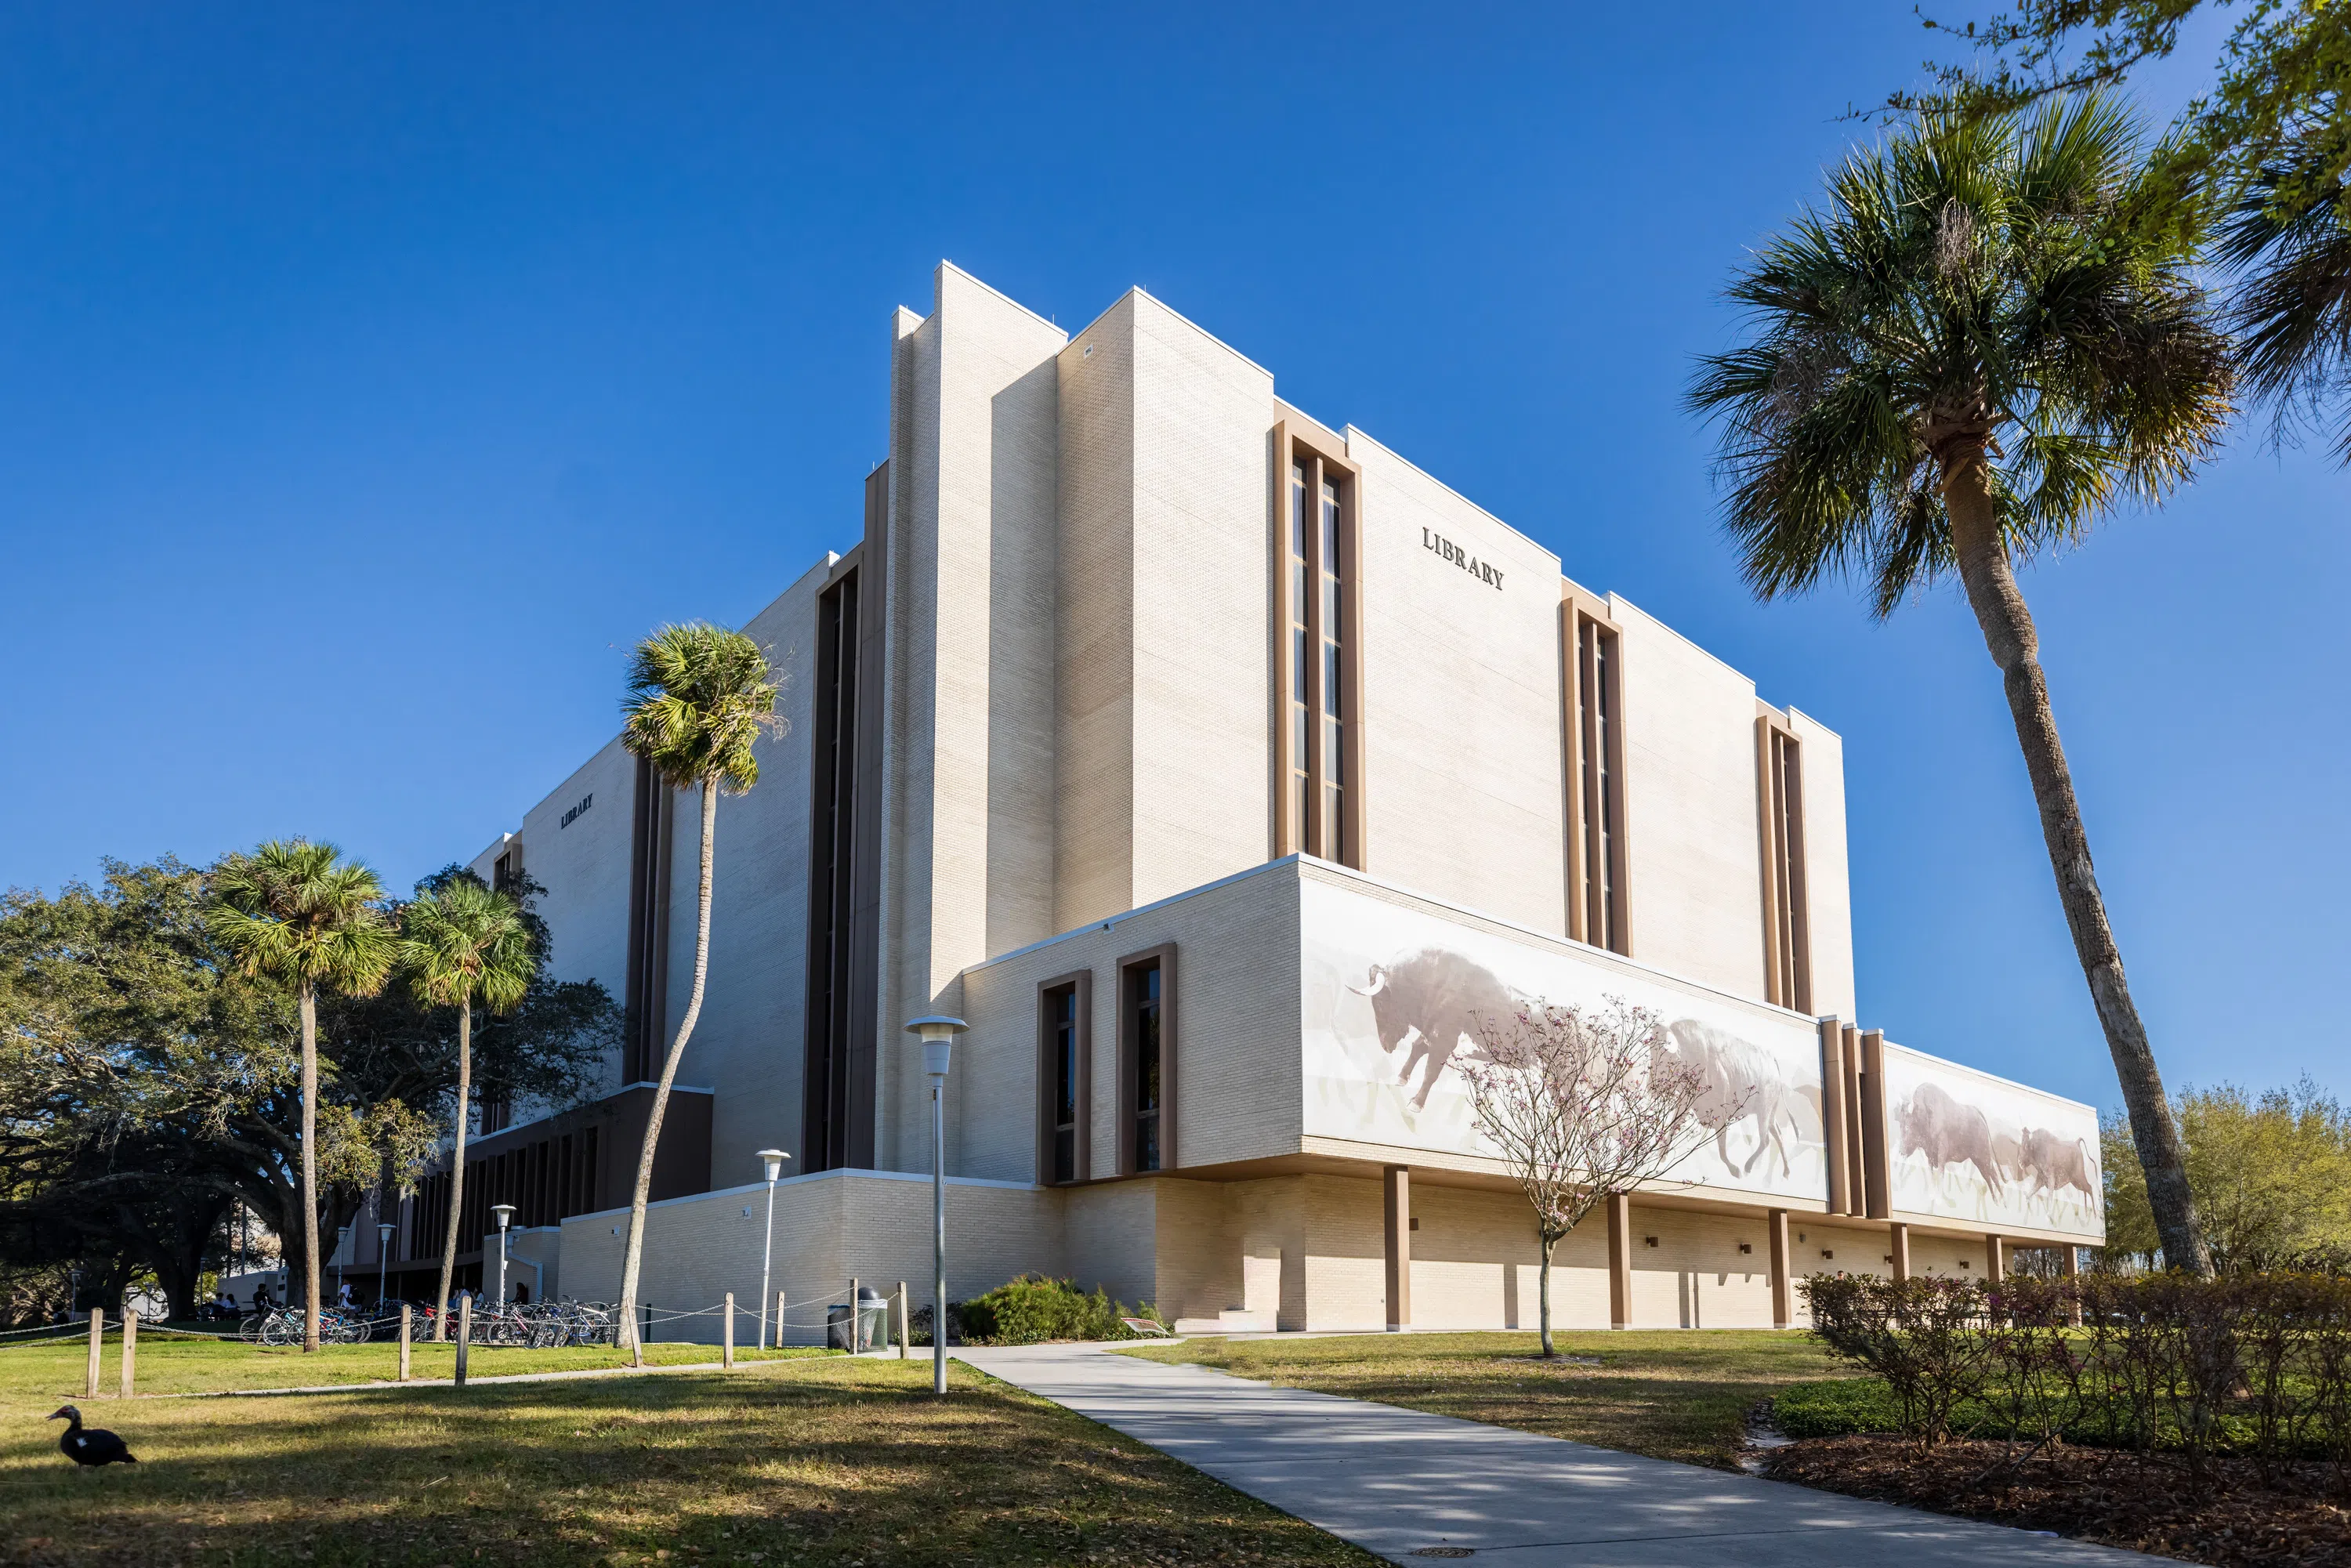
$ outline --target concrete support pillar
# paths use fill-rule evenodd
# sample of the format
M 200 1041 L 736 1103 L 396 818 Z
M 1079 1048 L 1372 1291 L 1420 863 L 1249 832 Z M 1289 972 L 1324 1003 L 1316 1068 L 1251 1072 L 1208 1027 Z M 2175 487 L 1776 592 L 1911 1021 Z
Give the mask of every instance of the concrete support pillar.
M 1774 1327 L 1788 1330 L 1794 1326 L 1794 1297 L 1791 1266 L 1789 1216 L 1785 1209 L 1771 1209 L 1767 1218 L 1769 1263 Z
M 1612 1329 L 1629 1329 L 1632 1322 L 1632 1286 L 1631 1270 L 1632 1239 L 1628 1196 L 1616 1193 L 1606 1197 L 1610 1310 Z
M 1908 1226 L 1896 1221 L 1889 1226 L 1891 1276 L 1896 1281 L 1906 1280 L 1911 1276 L 1911 1267 Z
M 1985 1239 L 1986 1251 L 1986 1278 L 1990 1282 L 1997 1283 L 2004 1279 L 2006 1249 L 2003 1237 L 1996 1234 L 1988 1234 Z
M 1393 1332 L 1408 1328 L 1412 1322 L 1410 1278 L 1411 1250 L 1411 1207 L 1408 1166 L 1387 1166 L 1384 1173 L 1386 1327 Z
M 2058 1249 L 2060 1276 L 2070 1284 L 2078 1281 L 2080 1248 L 2069 1243 Z M 2069 1321 L 2072 1326 L 2080 1327 L 2083 1320 L 2080 1300 L 2076 1298 L 2068 1304 Z

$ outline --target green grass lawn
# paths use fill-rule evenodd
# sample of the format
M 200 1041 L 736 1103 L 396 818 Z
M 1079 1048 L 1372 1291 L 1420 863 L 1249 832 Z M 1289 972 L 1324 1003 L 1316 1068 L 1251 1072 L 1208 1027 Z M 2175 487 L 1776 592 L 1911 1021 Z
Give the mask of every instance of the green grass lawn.
M 392 1342 L 326 1346 L 306 1355 L 298 1347 L 273 1348 L 231 1341 L 199 1340 L 149 1333 L 141 1336 L 136 1354 L 138 1394 L 206 1393 L 391 1380 L 397 1375 L 397 1344 Z M 0 1403 L 41 1399 L 82 1401 L 86 1385 L 87 1336 L 0 1348 Z M 622 1365 L 627 1357 L 605 1347 L 540 1350 L 476 1346 L 469 1349 L 468 1377 Z M 413 1347 L 412 1377 L 447 1378 L 454 1375 L 455 1346 L 419 1343 Z M 717 1345 L 657 1342 L 645 1347 L 648 1364 L 672 1364 L 719 1360 Z M 120 1389 L 120 1340 L 110 1333 L 103 1354 L 100 1391 L 110 1396 Z M 738 1347 L 737 1360 L 821 1356 L 831 1353 L 813 1349 L 757 1350 Z
M 718 1373 L 257 1398 L 80 1400 L 80 1363 L 0 1351 L 0 1565 L 184 1564 L 217 1568 L 619 1563 L 809 1565 L 1289 1563 L 1373 1568 L 1374 1559 L 1071 1413 L 957 1365 L 948 1399 L 930 1396 L 928 1364 L 820 1355 Z M 142 1463 L 79 1473 L 58 1456 L 48 1423 L 61 1372 L 90 1422 L 123 1434 Z M 251 1384 L 255 1356 L 308 1383 L 322 1365 L 361 1366 L 377 1347 L 351 1347 L 311 1357 L 179 1353 L 159 1381 Z M 534 1352 L 487 1353 L 521 1365 Z M 658 1345 L 664 1356 L 706 1347 Z
M 1290 1341 L 1207 1338 L 1124 1351 L 1151 1360 L 1204 1364 L 1269 1383 L 1366 1399 L 1669 1458 L 1728 1467 L 1735 1462 L 1747 1412 L 1783 1385 L 1831 1377 L 1841 1370 L 1808 1334 L 1772 1332 L 1707 1331 L 1555 1333 L 1554 1343 L 1571 1361 L 1547 1364 L 1536 1359 L 1538 1340 L 1533 1333 L 1351 1335 Z

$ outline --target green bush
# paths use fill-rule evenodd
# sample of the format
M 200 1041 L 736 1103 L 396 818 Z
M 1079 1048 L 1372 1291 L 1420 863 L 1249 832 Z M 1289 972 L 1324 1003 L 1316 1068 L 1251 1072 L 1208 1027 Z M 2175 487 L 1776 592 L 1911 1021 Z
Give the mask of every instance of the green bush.
M 1883 1381 L 1875 1378 L 1848 1378 L 1790 1385 L 1776 1392 L 1771 1398 L 1771 1422 L 1788 1437 L 1797 1438 L 1831 1437 L 1859 1433 L 1895 1433 L 1904 1429 L 1899 1404 Z
M 1005 1345 L 1028 1344 L 1051 1341 L 1132 1339 L 1141 1337 L 1120 1320 L 1131 1315 L 1165 1322 L 1148 1303 L 1131 1312 L 1099 1286 L 1089 1295 L 1071 1280 L 1028 1274 L 956 1305 L 956 1327 L 967 1343 Z

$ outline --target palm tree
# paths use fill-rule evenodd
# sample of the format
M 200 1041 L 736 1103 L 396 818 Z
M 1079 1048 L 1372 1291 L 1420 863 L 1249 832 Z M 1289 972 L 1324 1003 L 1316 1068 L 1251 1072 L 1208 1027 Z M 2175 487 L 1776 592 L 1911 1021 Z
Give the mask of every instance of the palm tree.
M 1855 150 L 1830 178 L 1828 209 L 1809 211 L 1761 250 L 1729 289 L 1751 312 L 1751 340 L 1704 361 L 1688 396 L 1693 409 L 1720 420 L 1728 528 L 1759 598 L 1807 590 L 1833 573 L 1865 580 L 1878 617 L 1939 579 L 1957 574 L 2003 681 L 2070 931 L 2117 1072 L 2167 1256 L 2177 1268 L 2210 1269 L 2156 1061 L 2127 988 L 2037 653 L 2036 632 L 2013 573 L 2015 563 L 2076 542 L 2118 500 L 2160 501 L 2215 444 L 2231 412 L 2231 353 L 2190 275 L 2194 243 L 2147 175 L 2137 127 L 2114 99 L 2084 94 L 2024 113 L 1920 113 L 1879 147 Z
M 664 626 L 637 646 L 631 659 L 623 744 L 648 763 L 664 788 L 700 789 L 700 848 L 695 951 L 691 992 L 675 1034 L 668 1048 L 643 1137 L 623 1264 L 619 1334 L 640 1364 L 636 1303 L 644 1227 L 656 1145 L 675 1074 L 698 1016 L 705 992 L 710 937 L 716 800 L 721 789 L 738 794 L 751 789 L 759 775 L 755 746 L 762 733 L 781 727 L 774 709 L 778 688 L 764 653 L 751 637 L 705 622 Z
M 2222 232 L 2218 258 L 2241 277 L 2231 310 L 2250 388 L 2276 409 L 2281 437 L 2299 420 L 2323 423 L 2322 405 L 2335 401 L 2342 427 L 2333 436 L 2337 460 L 2351 465 L 2351 177 L 2327 174 L 2334 145 L 2314 133 L 2294 158 L 2264 171 L 2242 197 Z
M 458 1009 L 458 1057 L 448 1219 L 439 1277 L 434 1338 L 446 1339 L 447 1303 L 452 1287 L 464 1194 L 465 1154 L 470 1107 L 473 1008 L 477 995 L 489 1011 L 503 1014 L 520 1003 L 537 972 L 538 954 L 520 904 L 503 891 L 494 891 L 471 875 L 457 875 L 436 891 L 425 891 L 405 907 L 402 958 L 418 995 L 429 1004 Z
M 381 987 L 396 953 L 395 936 L 381 904 L 384 894 L 374 873 L 360 862 L 343 861 L 336 845 L 298 840 L 265 841 L 252 854 L 229 854 L 213 871 L 207 924 L 247 977 L 268 976 L 295 986 L 300 1029 L 301 1196 L 305 1291 L 304 1351 L 319 1349 L 319 1269 L 316 1160 L 318 1066 L 316 1002 L 319 989 L 369 996 Z

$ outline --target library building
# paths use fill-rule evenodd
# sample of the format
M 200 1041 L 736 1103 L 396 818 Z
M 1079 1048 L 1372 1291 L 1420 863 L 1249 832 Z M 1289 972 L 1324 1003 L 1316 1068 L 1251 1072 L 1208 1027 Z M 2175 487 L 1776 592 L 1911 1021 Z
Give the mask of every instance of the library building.
M 1476 1124 L 1463 1072 L 1490 1023 L 1534 1004 L 1654 1012 L 1666 1051 L 1705 1077 L 1701 1143 L 1665 1177 L 1607 1201 L 1558 1249 L 1552 1294 L 1562 1328 L 1769 1327 L 1804 1321 L 1797 1281 L 1814 1272 L 1999 1276 L 2015 1249 L 2050 1249 L 2063 1270 L 2104 1235 L 2094 1109 L 1899 1044 L 1855 1010 L 1842 737 L 1771 693 L 1367 434 L 1285 402 L 1272 372 L 1137 288 L 1073 334 L 946 263 L 927 310 L 890 319 L 886 457 L 843 502 L 841 540 L 747 624 L 787 681 L 755 789 L 719 802 L 708 986 L 659 1145 L 640 1293 L 658 1308 L 757 1301 L 770 1237 L 772 1285 L 796 1302 L 841 1300 L 852 1277 L 929 1296 L 933 1144 L 930 1082 L 909 1019 L 963 1019 L 944 1093 L 949 1294 L 957 1299 L 1035 1270 L 1155 1306 L 1184 1332 L 1531 1328 L 1541 1260 L 1532 1209 Z M 540 883 L 557 977 L 602 981 L 628 1019 L 601 1098 L 569 1108 L 486 1104 L 468 1150 L 459 1252 L 470 1283 L 496 1269 L 495 1205 L 513 1205 L 507 1281 L 536 1296 L 615 1300 L 644 1117 L 694 971 L 699 803 L 652 778 L 614 737 L 472 862 L 484 877 Z M 343 1261 L 429 1295 L 445 1232 L 445 1174 L 405 1197 L 352 1225 Z M 789 1155 L 771 1188 L 758 1151 Z

